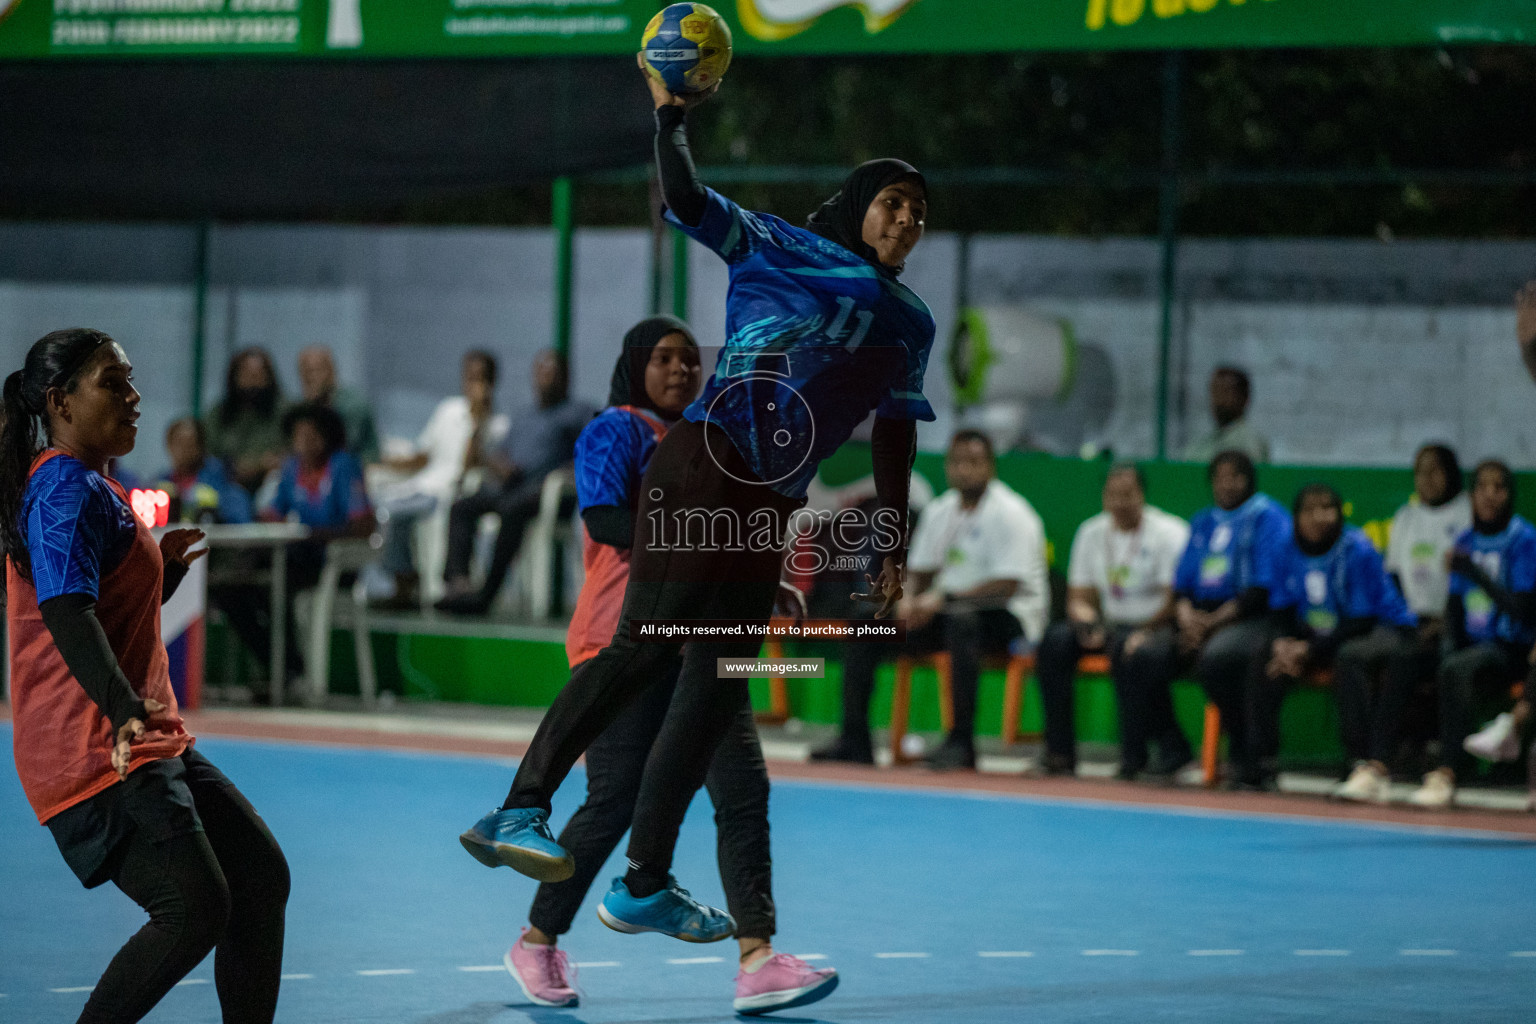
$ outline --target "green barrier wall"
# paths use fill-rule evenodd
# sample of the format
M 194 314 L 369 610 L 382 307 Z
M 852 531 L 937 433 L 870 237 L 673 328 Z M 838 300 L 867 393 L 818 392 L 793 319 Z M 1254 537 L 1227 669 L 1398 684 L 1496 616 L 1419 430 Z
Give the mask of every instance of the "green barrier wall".
M 1104 460 L 1086 461 L 1039 454 L 1011 453 L 998 459 L 998 477 L 1027 498 L 1041 515 L 1053 553 L 1052 564 L 1065 568 L 1065 557 L 1078 524 L 1100 510 L 1100 490 L 1110 464 Z M 1392 516 L 1412 492 L 1412 469 L 1351 467 L 1263 466 L 1258 469 L 1258 487 L 1288 507 L 1299 487 L 1312 482 L 1328 482 L 1346 498 L 1345 512 L 1350 522 L 1365 529 L 1384 549 Z M 1147 480 L 1147 501 L 1170 512 L 1187 518 L 1210 503 L 1204 464 L 1147 462 L 1141 465 Z M 870 474 L 869 446 L 851 444 L 843 447 L 823 464 L 821 476 L 830 485 L 836 486 Z M 1517 473 L 1517 507 L 1522 514 L 1536 522 L 1536 473 Z M 942 453 L 921 452 L 914 467 L 940 492 L 945 489 Z
M 568 677 L 563 645 L 538 641 L 377 633 L 373 639 L 379 687 L 407 698 L 511 706 L 546 707 Z M 1109 464 L 1030 454 L 1011 454 L 999 459 L 999 477 L 1026 496 L 1042 515 L 1057 565 L 1062 565 L 1077 524 L 1099 510 L 1099 492 Z M 1326 467 L 1262 467 L 1259 472 L 1261 487 L 1287 505 L 1300 485 L 1319 480 L 1333 484 L 1346 496 L 1349 517 L 1384 545 L 1391 516 L 1412 490 L 1409 470 Z M 1331 692 L 1301 687 L 1288 698 L 1282 719 L 1283 756 L 1291 764 L 1333 765 L 1343 758 Z M 1149 500 L 1168 511 L 1187 516 L 1209 503 L 1204 466 L 1193 464 L 1146 464 Z M 1118 738 L 1113 688 L 1105 677 L 1085 677 L 1078 683 L 1076 728 L 1082 741 L 1112 743 Z M 841 665 L 829 659 L 826 678 L 790 680 L 787 684 L 793 716 L 809 723 L 836 723 L 840 718 Z M 931 671 L 918 668 L 913 677 L 911 728 L 922 733 L 939 730 L 937 684 Z M 978 733 L 999 734 L 1003 699 L 1003 673 L 984 672 L 978 695 Z M 869 447 L 849 444 L 822 467 L 828 484 L 844 483 L 869 474 Z M 1197 685 L 1182 680 L 1174 689 L 1176 712 L 1188 736 L 1197 740 L 1203 725 L 1203 697 Z M 332 688 L 340 693 L 358 693 L 351 638 L 339 632 L 333 644 Z M 871 716 L 876 724 L 889 720 L 892 670 L 888 665 L 880 672 Z M 1024 734 L 1036 733 L 1043 727 L 1038 692 L 1032 681 L 1027 688 L 1021 723 Z M 211 676 L 222 669 L 229 639 L 225 630 L 210 629 L 208 660 Z M 921 453 L 916 468 L 940 491 L 944 487 L 942 454 Z M 1536 474 L 1520 475 L 1521 512 L 1536 519 Z M 768 693 L 765 680 L 751 682 L 755 707 L 767 709 Z M 836 648 L 823 645 L 813 653 L 836 658 Z

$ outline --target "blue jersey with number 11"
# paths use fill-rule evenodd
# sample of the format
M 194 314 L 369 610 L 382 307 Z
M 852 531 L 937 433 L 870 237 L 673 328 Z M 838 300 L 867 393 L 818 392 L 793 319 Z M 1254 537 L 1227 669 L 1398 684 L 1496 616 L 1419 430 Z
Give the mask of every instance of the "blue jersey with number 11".
M 934 414 L 921 389 L 936 326 L 928 307 L 914 292 L 841 245 L 769 215 L 747 211 L 710 189 L 706 209 L 697 227 L 685 226 L 668 211 L 667 218 L 691 237 L 718 253 L 729 266 L 725 348 L 702 394 L 683 414 L 689 421 L 714 423 L 724 430 L 759 477 L 782 494 L 803 498 L 821 460 L 845 442 L 870 412 L 892 419 L 933 420 Z

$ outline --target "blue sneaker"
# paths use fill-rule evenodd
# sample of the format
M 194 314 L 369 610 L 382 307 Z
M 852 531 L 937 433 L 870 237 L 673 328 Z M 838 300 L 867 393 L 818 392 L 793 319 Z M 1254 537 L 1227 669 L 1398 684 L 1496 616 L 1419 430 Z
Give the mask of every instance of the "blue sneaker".
M 542 882 L 557 882 L 569 879 L 574 872 L 574 858 L 555 841 L 548 826 L 548 813 L 540 808 L 493 810 L 459 837 L 461 844 L 477 860 L 489 867 L 508 866 L 521 873 Z
M 598 915 L 604 924 L 617 931 L 628 933 L 659 932 L 688 942 L 711 943 L 731 937 L 735 932 L 735 921 L 727 912 L 699 903 L 669 875 L 667 888 L 641 900 L 631 895 L 622 877 L 615 878 L 612 886 L 597 908 Z

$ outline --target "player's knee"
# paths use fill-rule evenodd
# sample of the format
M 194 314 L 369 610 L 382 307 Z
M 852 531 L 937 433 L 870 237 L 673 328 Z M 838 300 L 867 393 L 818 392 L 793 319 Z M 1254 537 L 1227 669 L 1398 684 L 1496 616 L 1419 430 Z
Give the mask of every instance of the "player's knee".
M 291 890 L 291 875 L 287 859 L 274 839 L 270 851 L 260 875 L 261 879 L 260 891 L 265 904 L 279 908 L 286 906 Z
M 196 881 L 183 889 L 182 898 L 173 912 L 161 918 L 175 936 L 178 948 L 190 955 L 211 950 L 221 942 L 227 930 L 232 911 L 233 902 L 229 887 L 222 876 L 211 875 Z
M 715 819 L 718 825 L 746 820 L 766 821 L 771 790 L 766 773 L 754 774 L 750 777 L 739 776 L 726 782 L 715 778 L 707 779 L 707 786 L 711 800 L 715 807 Z

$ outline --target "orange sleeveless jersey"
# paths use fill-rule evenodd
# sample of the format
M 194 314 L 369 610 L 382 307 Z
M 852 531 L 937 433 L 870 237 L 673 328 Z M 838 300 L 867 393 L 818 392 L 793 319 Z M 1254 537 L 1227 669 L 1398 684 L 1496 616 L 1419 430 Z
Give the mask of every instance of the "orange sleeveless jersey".
M 572 668 L 595 655 L 611 643 L 620 618 L 629 571 L 630 552 L 596 542 L 589 537 L 582 525 L 584 581 L 574 609 L 566 640 L 568 663 Z M 649 425 L 658 443 L 667 432 L 667 425 L 648 413 L 630 406 L 618 406 Z
M 114 737 L 109 721 L 72 675 L 41 618 L 35 589 L 7 557 L 7 619 L 10 636 L 14 756 L 23 788 L 40 823 L 120 781 L 109 760 Z M 194 742 L 181 719 L 168 674 L 168 658 L 159 632 L 163 563 L 157 542 L 136 515 L 136 539 L 119 565 L 101 578 L 95 611 L 122 670 L 140 698 L 154 699 L 167 706 L 132 749 L 130 772 L 153 760 L 180 756 Z M 60 452 L 44 451 L 31 466 L 32 473 Z M 125 504 L 129 499 L 117 481 L 108 482 Z

